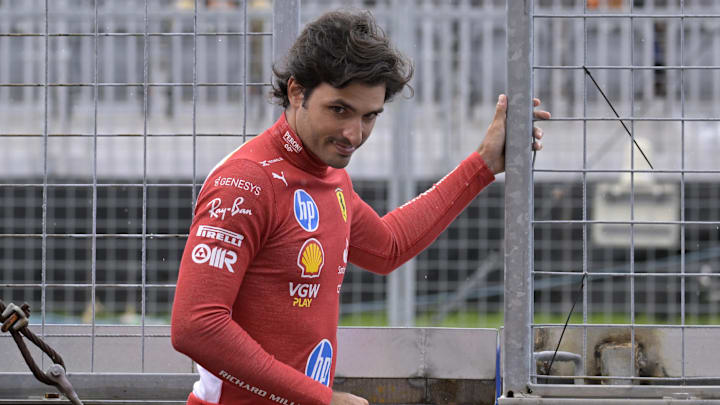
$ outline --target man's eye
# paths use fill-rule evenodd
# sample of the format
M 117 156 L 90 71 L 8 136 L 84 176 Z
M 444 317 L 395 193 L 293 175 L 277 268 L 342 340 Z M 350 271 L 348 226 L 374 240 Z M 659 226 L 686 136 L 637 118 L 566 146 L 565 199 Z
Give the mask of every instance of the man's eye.
M 332 106 L 330 107 L 333 111 L 334 112 L 338 114 L 342 114 L 346 111 L 344 107 L 338 106 Z

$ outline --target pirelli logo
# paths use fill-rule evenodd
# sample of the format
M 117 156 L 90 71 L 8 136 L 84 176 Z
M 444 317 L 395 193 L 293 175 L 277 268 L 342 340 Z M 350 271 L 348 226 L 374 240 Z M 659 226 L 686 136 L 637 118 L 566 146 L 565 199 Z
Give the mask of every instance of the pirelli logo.
M 214 239 L 238 247 L 240 247 L 244 238 L 243 236 L 237 233 L 226 230 L 222 228 L 204 225 L 200 225 L 197 232 L 197 236 L 206 238 L 210 239 Z

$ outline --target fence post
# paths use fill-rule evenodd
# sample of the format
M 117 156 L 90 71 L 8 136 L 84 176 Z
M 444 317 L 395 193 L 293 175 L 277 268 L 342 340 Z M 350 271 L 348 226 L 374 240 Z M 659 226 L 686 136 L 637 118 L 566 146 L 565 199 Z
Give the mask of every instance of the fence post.
M 279 66 L 283 66 L 285 57 L 288 51 L 296 39 L 300 31 L 300 0 L 273 1 L 273 32 L 272 47 L 273 62 Z M 281 106 L 277 106 L 274 119 L 281 114 L 285 110 Z
M 532 244 L 531 212 L 532 202 L 531 150 L 532 116 L 532 23 L 531 18 L 532 0 L 507 1 L 507 87 L 508 99 L 505 190 L 505 261 L 503 354 L 504 397 L 529 395 L 528 385 L 530 378 L 532 330 L 530 326 L 533 291 L 531 282 Z
M 413 120 L 412 102 L 397 96 L 393 104 L 393 117 L 391 149 L 392 159 L 391 167 L 392 171 L 389 180 L 389 209 L 394 209 L 413 198 L 416 194 L 416 184 L 413 172 L 413 157 L 415 153 L 412 130 Z M 387 292 L 388 298 L 387 314 L 390 326 L 414 326 L 416 301 L 416 260 L 414 257 L 388 276 Z M 414 40 L 414 25 L 415 19 L 412 15 L 414 2 L 394 0 L 392 7 L 394 17 L 390 18 L 393 32 L 393 42 L 401 49 L 412 50 Z

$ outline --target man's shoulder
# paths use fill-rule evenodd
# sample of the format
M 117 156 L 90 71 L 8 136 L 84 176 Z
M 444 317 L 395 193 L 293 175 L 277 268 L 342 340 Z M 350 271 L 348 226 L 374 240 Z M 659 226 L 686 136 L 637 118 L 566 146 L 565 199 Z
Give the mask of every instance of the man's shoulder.
M 247 141 L 221 159 L 209 173 L 208 180 L 214 177 L 218 174 L 244 174 L 252 176 L 264 176 L 262 168 L 274 163 L 282 160 L 282 158 L 273 154 L 273 149 L 269 146 L 266 132 Z
M 264 199 L 271 196 L 269 178 L 258 163 L 248 159 L 240 158 L 233 158 L 224 161 L 213 169 L 206 179 L 203 185 L 201 194 L 205 194 L 214 196 L 228 192 L 247 197 Z

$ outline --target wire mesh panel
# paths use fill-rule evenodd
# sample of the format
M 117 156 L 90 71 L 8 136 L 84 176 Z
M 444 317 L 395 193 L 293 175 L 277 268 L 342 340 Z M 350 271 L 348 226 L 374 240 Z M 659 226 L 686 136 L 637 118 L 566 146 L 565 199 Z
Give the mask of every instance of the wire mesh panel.
M 554 117 L 542 126 L 546 135 L 545 148 L 558 148 L 566 154 L 563 160 L 547 159 L 543 152 L 531 157 L 528 144 L 530 115 L 528 104 L 517 105 L 508 118 L 509 147 L 524 160 L 508 170 L 508 186 L 511 175 L 534 180 L 516 186 L 509 192 L 518 192 L 520 202 L 507 205 L 506 215 L 523 218 L 515 223 L 525 252 L 507 260 L 506 288 L 506 404 L 525 396 L 556 398 L 720 398 L 720 375 L 715 354 L 700 348 L 719 336 L 717 301 L 708 294 L 720 264 L 716 252 L 720 216 L 712 198 L 697 198 L 700 193 L 709 195 L 718 191 L 718 111 L 706 101 L 715 97 L 716 76 L 720 70 L 712 50 L 719 43 L 720 3 L 706 1 L 674 0 L 536 1 L 509 8 L 508 22 L 519 18 L 530 30 L 509 36 L 524 59 L 509 52 L 508 67 L 523 82 L 514 88 L 541 97 Z M 518 240 L 506 239 L 506 249 Z M 516 307 L 521 313 L 507 312 Z
M 28 302 L 33 310 L 31 320 L 39 334 L 66 348 L 75 361 L 69 361 L 70 372 L 192 372 L 191 363 L 170 350 L 168 325 L 179 263 L 197 192 L 212 163 L 271 123 L 275 113 L 266 100 L 273 57 L 273 26 L 273 2 L 214 1 L 136 0 L 124 2 L 95 0 L 0 1 L 0 103 L 3 119 L 0 140 L 4 174 L 0 190 L 3 206 L 0 235 L 1 274 L 0 297 L 7 302 Z M 25 370 L 13 355 L 1 372 Z M 0 342 L 7 353 L 16 353 L 8 334 L 1 335 Z M 123 357 L 119 360 L 112 348 L 123 348 Z M 171 354 L 159 362 L 156 353 Z M 292 4 L 283 9 L 292 14 Z
M 0 7 L 0 69 L 0 169 L 4 173 L 0 195 L 6 209 L 0 212 L 0 242 L 3 278 L 2 297 L 9 301 L 28 301 L 35 310 L 42 306 L 42 274 L 46 276 L 45 314 L 53 322 L 92 323 L 94 301 L 97 321 L 112 323 L 140 318 L 145 263 L 145 321 L 167 325 L 176 274 L 197 191 L 206 174 L 225 153 L 266 128 L 280 113 L 267 100 L 273 54 L 273 1 L 247 1 L 247 36 L 243 1 L 198 1 L 196 14 L 194 1 L 148 0 L 146 19 L 144 1 L 123 2 L 107 1 L 94 1 L 62 0 L 48 2 L 47 120 L 45 110 L 45 3 L 41 0 L 27 2 L 3 0 Z M 303 23 L 340 6 L 369 7 L 398 48 L 412 58 L 417 71 L 414 98 L 405 93 L 392 102 L 367 144 L 349 167 L 357 192 L 382 214 L 393 208 L 393 190 L 406 183 L 412 197 L 425 190 L 476 148 L 491 116 L 494 96 L 505 85 L 501 62 L 504 49 L 503 1 L 305 1 L 299 12 Z M 501 185 L 492 185 L 416 263 L 415 286 L 400 286 L 416 296 L 408 307 L 421 325 L 496 326 L 500 323 L 501 269 L 498 262 L 484 259 L 501 254 Z M 353 268 L 348 273 L 343 291 L 342 324 L 388 325 L 388 279 Z M 415 155 L 403 181 L 390 164 L 407 151 L 391 147 L 394 135 L 410 133 Z M 400 38 L 397 7 L 405 8 L 414 28 Z M 410 106 L 403 116 L 414 125 L 397 124 L 400 104 Z M 491 286 L 478 294 L 469 284 Z M 46 235 L 43 273 L 43 223 Z M 280 7 L 289 11 L 293 4 L 285 2 Z M 93 270 L 97 286 L 93 299 Z

